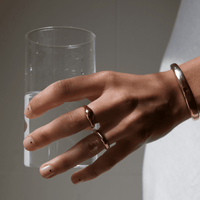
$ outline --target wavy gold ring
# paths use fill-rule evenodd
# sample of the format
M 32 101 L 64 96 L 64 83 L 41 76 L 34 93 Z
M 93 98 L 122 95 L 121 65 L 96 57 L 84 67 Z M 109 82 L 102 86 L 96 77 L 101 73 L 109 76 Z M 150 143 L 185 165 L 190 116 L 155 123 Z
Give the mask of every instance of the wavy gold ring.
M 95 130 L 94 133 L 95 134 L 99 136 L 106 150 L 107 150 L 111 147 L 110 146 L 106 140 L 103 136 L 99 131 Z
M 86 117 L 88 120 L 92 129 L 93 127 L 94 129 L 95 125 L 94 114 L 91 108 L 90 108 L 86 105 L 82 106 L 86 109 L 85 110 Z

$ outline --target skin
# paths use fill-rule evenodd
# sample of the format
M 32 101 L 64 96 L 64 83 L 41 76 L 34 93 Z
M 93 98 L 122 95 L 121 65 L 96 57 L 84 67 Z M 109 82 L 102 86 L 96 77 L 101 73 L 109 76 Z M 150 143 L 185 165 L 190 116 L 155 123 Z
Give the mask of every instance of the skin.
M 84 76 L 59 81 L 50 85 L 33 98 L 25 110 L 26 117 L 32 119 L 40 116 L 48 110 L 58 106 L 66 102 L 81 100 L 86 98 L 92 101 L 88 106 L 92 109 L 95 115 L 95 122 L 100 124 L 99 132 L 103 135 L 110 145 L 115 144 L 91 165 L 74 173 L 71 178 L 72 182 L 76 184 L 83 181 L 87 181 L 95 178 L 101 174 L 107 171 L 131 153 L 146 143 L 154 141 L 166 135 L 176 126 L 191 117 L 172 69 L 168 71 L 146 75 L 136 75 L 106 71 Z M 86 119 L 84 107 L 74 110 L 59 117 L 50 123 L 37 129 L 26 137 L 24 141 L 24 146 L 28 151 L 33 151 L 42 147 L 54 141 L 76 133 L 90 126 L 90 122 Z M 63 154 L 43 164 L 40 168 L 40 174 L 45 178 L 51 178 L 72 168 L 78 164 L 92 157 L 102 151 L 104 147 L 99 137 L 95 134 L 91 134 L 79 142 L 69 150 Z M 200 64 L 200 57 L 186 63 L 180 66 L 185 75 L 197 101 L 198 107 L 200 106 L 198 80 L 197 76 Z M 191 77 L 195 75 L 196 79 Z

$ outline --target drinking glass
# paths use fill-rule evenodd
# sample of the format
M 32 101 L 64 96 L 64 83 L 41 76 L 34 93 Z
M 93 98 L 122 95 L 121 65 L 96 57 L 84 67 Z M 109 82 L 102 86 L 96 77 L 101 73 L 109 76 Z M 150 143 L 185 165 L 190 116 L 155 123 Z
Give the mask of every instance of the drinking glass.
M 46 87 L 52 83 L 62 79 L 72 78 L 71 77 L 88 75 L 96 72 L 95 55 L 95 35 L 90 31 L 79 28 L 71 27 L 44 27 L 28 32 L 25 37 L 26 44 L 25 59 L 25 89 L 24 106 L 26 107 L 32 98 Z M 94 130 L 84 130 L 76 134 L 54 142 L 38 150 L 31 152 L 24 149 L 24 165 L 28 167 L 38 167 L 45 162 L 65 152 Z M 58 107 L 48 111 L 41 116 L 35 119 L 29 119 L 25 117 L 25 128 L 24 137 L 25 137 L 36 129 L 50 122 L 61 115 L 89 103 L 88 99 L 76 102 L 67 102 Z M 96 156 L 76 166 L 77 167 L 82 168 L 94 162 L 98 158 Z

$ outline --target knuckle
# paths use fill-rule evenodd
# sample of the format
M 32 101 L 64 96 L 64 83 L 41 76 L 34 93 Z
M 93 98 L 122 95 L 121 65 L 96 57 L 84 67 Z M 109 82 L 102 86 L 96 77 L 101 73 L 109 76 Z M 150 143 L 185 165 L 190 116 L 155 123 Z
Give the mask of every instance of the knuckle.
M 75 125 L 73 126 L 77 126 L 82 127 L 83 123 L 84 124 L 81 118 L 75 115 L 77 114 L 73 113 L 69 113 L 69 116 L 68 116 L 70 120 L 72 123 L 73 124 Z
M 46 143 L 50 143 L 51 141 L 51 137 L 49 136 L 49 132 L 46 126 L 44 126 L 40 128 L 39 141 L 41 141 L 46 144 Z
M 56 83 L 52 85 L 54 91 L 55 90 L 58 94 L 58 95 L 62 96 L 68 94 L 71 89 L 70 90 L 71 86 L 71 82 L 69 78 L 66 82 L 66 80 L 60 80 L 56 82 Z
M 66 130 L 66 129 L 75 130 L 79 129 L 80 130 L 85 126 L 84 121 L 80 117 L 76 115 L 76 112 L 69 112 L 69 114 L 68 112 L 62 120 L 63 120 L 63 129 Z M 67 121 L 68 123 L 65 122 Z
M 110 83 L 115 82 L 116 78 L 116 73 L 112 71 L 101 71 L 103 72 L 98 72 L 97 74 L 102 80 L 103 81 L 107 83 Z
M 101 145 L 98 139 L 96 139 L 92 141 L 86 141 L 84 144 L 84 148 L 85 146 L 86 151 L 85 151 L 87 155 L 92 156 L 96 155 L 99 149 L 100 149 L 100 145 Z
M 59 156 L 60 163 L 59 164 L 59 168 L 63 170 L 61 171 L 65 171 L 71 168 L 71 166 L 68 159 L 67 158 L 64 154 Z

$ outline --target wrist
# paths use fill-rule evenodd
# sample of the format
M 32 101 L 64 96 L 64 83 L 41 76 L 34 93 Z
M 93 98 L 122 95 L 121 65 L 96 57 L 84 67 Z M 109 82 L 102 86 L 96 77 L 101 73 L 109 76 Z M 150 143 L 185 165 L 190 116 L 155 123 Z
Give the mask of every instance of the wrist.
M 190 87 L 195 99 L 195 100 L 199 111 L 200 109 L 200 78 L 199 80 L 200 72 L 200 57 L 198 57 L 194 59 L 180 65 L 180 67 Z
M 194 120 L 199 118 L 199 113 L 195 98 L 194 97 L 193 92 L 192 92 L 190 87 L 182 71 L 179 66 L 175 63 L 174 63 L 170 66 L 176 77 L 177 81 L 177 82 L 185 100 L 186 104 L 191 116 Z
M 170 98 L 169 99 L 169 103 L 171 110 L 173 117 L 174 115 L 175 123 L 178 124 L 190 118 L 191 116 L 186 103 L 185 99 L 178 83 L 177 78 L 172 70 L 169 70 L 165 72 L 162 72 L 163 82 L 169 93 Z

